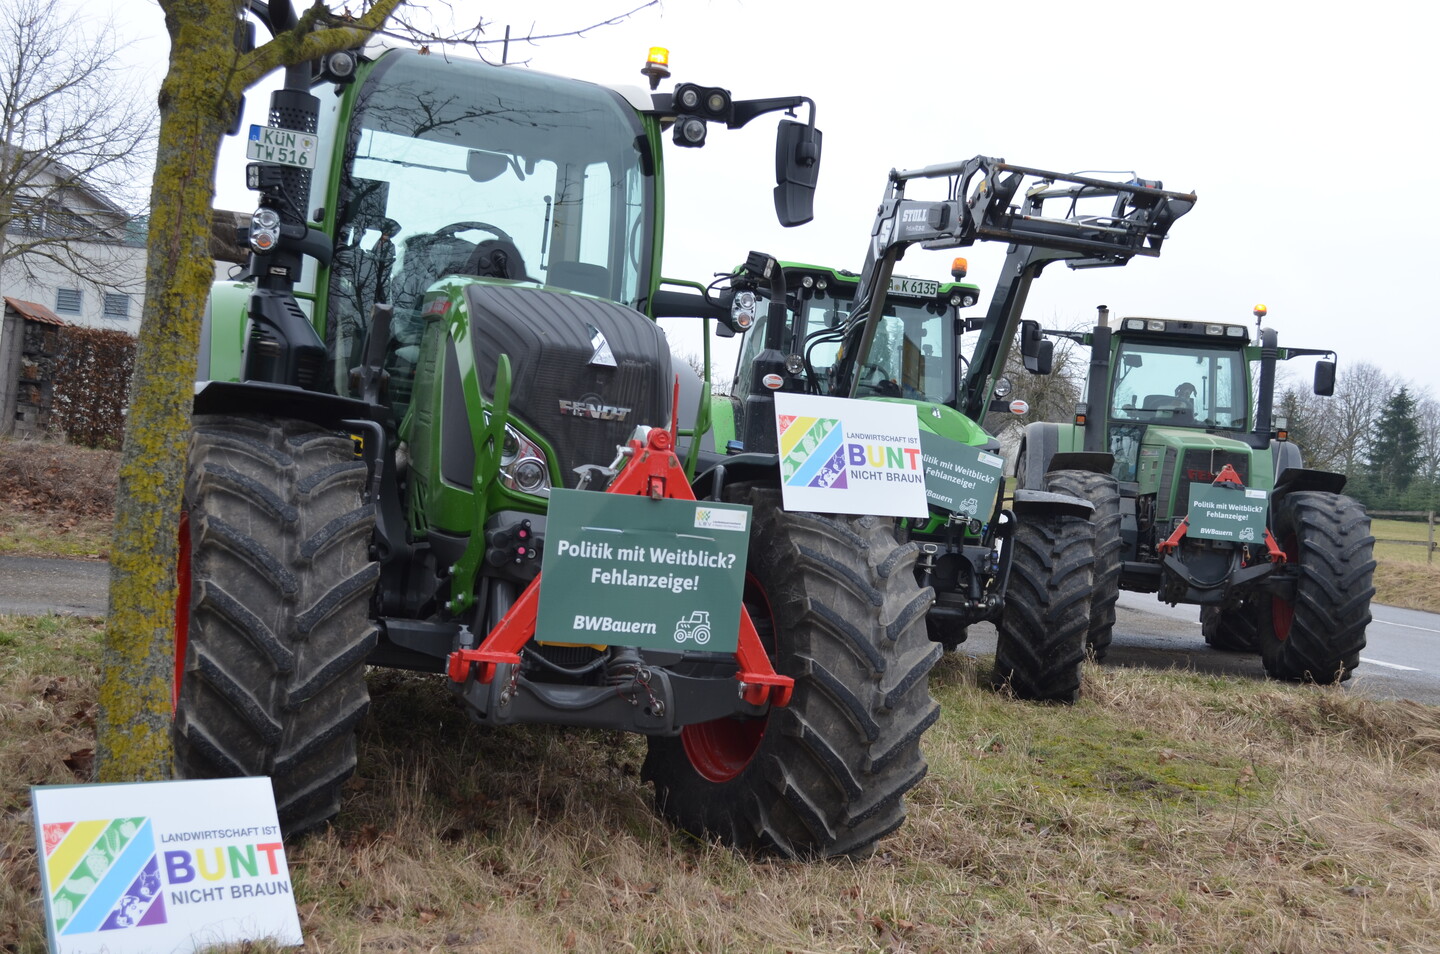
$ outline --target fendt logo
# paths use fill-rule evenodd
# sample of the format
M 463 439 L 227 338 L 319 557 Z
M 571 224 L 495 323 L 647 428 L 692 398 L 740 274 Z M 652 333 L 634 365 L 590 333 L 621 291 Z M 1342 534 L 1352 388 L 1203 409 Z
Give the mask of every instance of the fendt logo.
M 602 403 L 598 395 L 586 394 L 578 400 L 559 399 L 559 410 L 562 415 L 586 419 L 608 421 L 625 421 L 633 408 L 608 405 Z

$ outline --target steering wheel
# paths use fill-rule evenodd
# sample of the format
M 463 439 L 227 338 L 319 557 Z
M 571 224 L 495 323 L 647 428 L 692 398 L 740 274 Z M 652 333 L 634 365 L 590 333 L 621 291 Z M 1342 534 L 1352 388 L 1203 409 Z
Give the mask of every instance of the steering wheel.
M 475 229 L 490 232 L 502 240 L 513 243 L 512 237 L 504 230 L 491 224 L 475 220 L 466 220 L 448 224 L 434 232 L 435 236 L 454 237 L 457 232 Z
M 862 364 L 862 383 L 876 394 L 883 397 L 901 397 L 901 389 L 897 383 L 888 377 L 889 370 L 877 363 Z M 873 376 L 879 379 L 873 383 L 869 383 L 868 379 Z
M 530 280 L 522 256 L 510 235 L 504 230 L 494 225 L 476 220 L 468 220 L 449 224 L 433 233 L 438 237 L 455 238 L 455 233 L 472 229 L 491 232 L 497 238 L 483 240 L 475 244 L 463 267 L 464 274 L 489 276 L 518 280 Z

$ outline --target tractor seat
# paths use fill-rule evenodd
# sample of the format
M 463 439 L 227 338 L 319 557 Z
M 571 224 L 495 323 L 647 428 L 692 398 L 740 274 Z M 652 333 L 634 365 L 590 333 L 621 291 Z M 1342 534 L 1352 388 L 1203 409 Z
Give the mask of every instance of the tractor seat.
M 611 297 L 609 269 L 603 266 L 580 262 L 560 260 L 551 262 L 548 269 L 546 284 L 553 286 L 604 298 Z
M 1173 395 L 1146 395 L 1142 403 L 1142 410 L 1150 412 L 1147 417 L 1164 421 L 1166 420 L 1176 422 L 1194 421 L 1193 412 L 1189 402 Z

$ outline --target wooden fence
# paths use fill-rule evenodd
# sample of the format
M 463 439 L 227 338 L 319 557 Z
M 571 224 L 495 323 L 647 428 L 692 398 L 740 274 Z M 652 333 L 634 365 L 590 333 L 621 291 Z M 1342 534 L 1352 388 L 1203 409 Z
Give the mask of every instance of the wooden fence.
M 1387 517 L 1427 517 L 1428 533 L 1428 541 L 1408 540 L 1399 540 L 1391 538 L 1376 538 L 1385 542 L 1407 545 L 1427 546 L 1427 564 L 1433 563 L 1433 557 L 1437 548 L 1436 537 L 1436 511 L 1367 511 L 1370 516 Z

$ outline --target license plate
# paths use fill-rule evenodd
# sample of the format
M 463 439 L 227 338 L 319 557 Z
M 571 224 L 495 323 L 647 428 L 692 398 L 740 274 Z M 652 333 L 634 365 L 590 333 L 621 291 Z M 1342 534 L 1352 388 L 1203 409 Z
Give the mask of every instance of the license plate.
M 247 144 L 247 157 L 252 160 L 313 170 L 317 159 L 318 149 L 318 139 L 314 134 L 251 124 Z
M 937 281 L 900 277 L 892 277 L 888 294 L 918 297 L 936 297 L 939 293 L 939 285 Z

